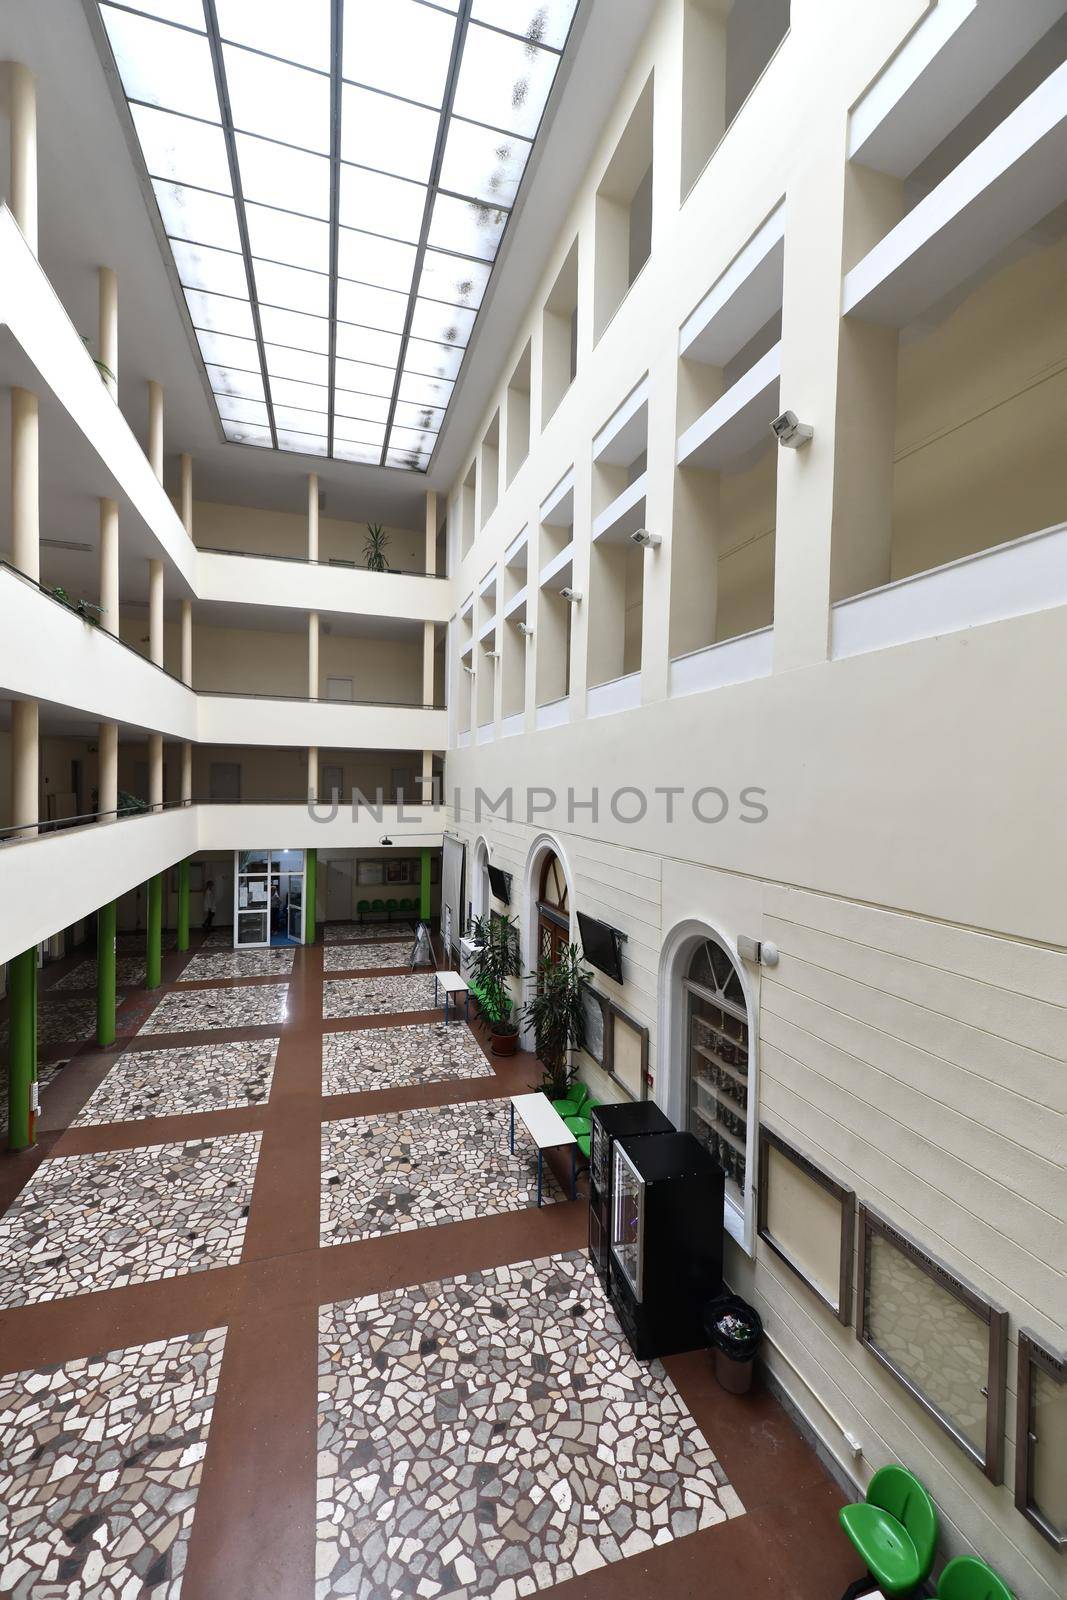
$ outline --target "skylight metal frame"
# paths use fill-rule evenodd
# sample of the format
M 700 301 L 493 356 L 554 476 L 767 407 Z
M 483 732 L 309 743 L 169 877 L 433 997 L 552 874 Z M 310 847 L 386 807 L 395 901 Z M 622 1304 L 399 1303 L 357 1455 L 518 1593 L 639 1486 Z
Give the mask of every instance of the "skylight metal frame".
M 406 0 L 453 24 L 447 66 L 422 101 L 396 91 L 388 61 L 380 84 L 344 76 L 345 0 L 326 0 L 329 20 L 328 67 L 228 37 L 215 0 L 191 0 L 190 11 L 202 6 L 204 25 L 153 15 L 150 0 L 86 0 L 106 64 L 113 62 L 143 170 L 196 342 L 224 438 L 244 431 L 248 445 L 276 449 L 419 471 L 428 470 L 477 325 L 478 317 L 540 133 L 581 0 L 532 0 L 522 9 L 530 30 L 526 37 L 491 19 L 492 0 Z M 205 76 L 198 98 L 196 76 L 185 80 L 194 86 L 182 110 L 153 84 L 149 52 L 148 87 L 158 98 L 141 100 L 123 81 L 123 66 L 106 23 L 113 13 L 153 25 L 148 34 L 165 28 L 206 39 L 218 105 L 217 123 L 208 114 Z M 329 82 L 328 153 L 318 143 L 325 131 L 312 99 L 302 102 L 316 118 L 308 145 L 278 137 L 278 128 L 267 131 L 253 109 L 254 129 L 235 118 L 227 75 L 227 52 L 255 57 Z M 409 105 L 437 118 L 432 154 L 425 177 L 403 174 L 403 160 L 382 168 L 342 157 L 345 85 L 398 105 Z M 480 36 L 496 35 L 524 48 L 531 76 L 521 77 L 510 61 L 504 79 L 486 79 L 488 94 L 510 81 L 514 131 L 454 109 L 472 28 L 478 29 L 479 66 L 487 49 Z M 257 143 L 328 163 L 328 217 L 318 205 L 301 212 L 264 194 L 256 182 L 249 200 L 240 140 L 247 154 Z M 231 194 L 180 177 L 181 160 L 172 162 L 177 171 L 155 171 L 134 113 L 143 106 L 157 117 L 163 168 L 180 147 L 171 136 L 178 118 L 221 133 Z M 403 211 L 378 225 L 375 214 L 342 223 L 344 171 L 368 173 L 388 185 L 410 184 L 423 192 L 417 238 L 396 232 L 397 219 L 405 234 Z M 326 268 L 310 265 L 319 247 L 310 228 L 307 254 L 294 248 L 288 260 L 254 250 L 249 208 L 259 229 L 286 215 L 326 229 Z M 461 133 L 450 163 L 461 162 L 471 179 L 470 192 L 441 184 L 450 132 L 467 127 L 501 138 L 509 148 L 488 146 Z M 189 227 L 193 237 L 175 231 L 174 208 L 194 195 L 220 198 L 219 231 L 212 243 L 195 235 L 214 232 L 209 201 L 203 205 L 208 214 Z M 241 259 L 248 298 L 210 283 L 220 262 L 211 251 Z M 378 259 L 367 267 L 366 279 L 341 273 L 343 242 L 350 270 L 357 239 L 381 241 Z M 398 142 L 417 172 L 430 130 L 415 123 L 409 133 L 401 127 Z M 438 200 L 455 200 L 470 213 L 443 216 L 439 225 L 449 226 L 450 243 L 442 244 L 432 237 Z M 270 299 L 261 291 L 256 267 L 308 274 L 306 279 L 274 284 Z M 452 284 L 439 265 L 448 260 L 471 266 L 467 279 Z M 311 333 L 312 320 L 326 322 L 324 345 L 288 341 Z M 407 300 L 399 327 L 390 327 L 389 295 Z M 523 122 L 530 77 L 535 83 L 536 124 Z M 316 310 L 312 279 L 326 278 L 326 313 Z M 204 133 L 203 176 L 213 182 L 211 137 Z M 342 281 L 352 287 L 346 298 L 364 298 L 342 319 Z M 131 78 L 136 78 L 140 62 L 128 49 L 122 53 Z M 409 277 L 403 255 L 391 262 L 386 245 L 411 252 Z M 224 390 L 227 374 L 250 379 L 230 394 Z M 454 317 L 450 327 L 425 308 L 434 306 Z M 236 215 L 238 248 L 233 248 L 229 204 Z M 558 30 L 559 44 L 545 43 L 545 26 Z M 251 338 L 239 307 L 245 304 L 251 316 Z M 426 293 L 422 285 L 429 258 L 434 262 Z M 402 289 L 387 281 L 398 264 Z M 235 337 L 248 340 L 248 350 L 224 342 Z M 320 181 L 311 167 L 304 175 L 312 187 Z M 444 58 L 428 56 L 431 74 Z M 295 319 L 290 327 L 275 327 L 282 317 Z M 494 185 L 501 185 L 504 198 L 491 198 Z M 295 383 L 308 383 L 307 393 L 292 388 Z M 352 329 L 342 345 L 339 329 Z M 271 242 L 276 249 L 286 247 L 276 236 Z

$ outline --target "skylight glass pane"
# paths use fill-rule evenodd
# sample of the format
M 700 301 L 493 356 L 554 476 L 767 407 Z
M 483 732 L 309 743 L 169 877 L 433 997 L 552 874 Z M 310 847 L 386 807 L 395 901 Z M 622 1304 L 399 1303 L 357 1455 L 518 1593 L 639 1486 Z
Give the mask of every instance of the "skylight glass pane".
M 444 420 L 444 411 L 437 407 L 411 404 L 410 402 L 398 400 L 395 411 L 395 421 L 398 425 L 424 431 L 429 430 L 437 433 Z
M 314 220 L 257 204 L 247 204 L 246 215 L 251 249 L 254 256 L 323 272 L 329 271 L 329 226 L 327 222 Z
M 423 375 L 406 369 L 401 375 L 398 391 L 398 399 L 420 405 L 427 404 L 447 407 L 453 393 L 453 384 L 448 381 Z
M 399 359 L 400 347 L 400 335 L 339 322 L 336 333 L 336 349 L 338 355 L 350 360 L 394 367 Z
M 442 103 L 456 23 L 455 18 L 411 0 L 363 0 L 362 4 L 349 3 L 345 8 L 342 69 L 343 78 L 393 93 L 439 108 Z
M 416 470 L 425 471 L 429 464 L 430 457 L 428 453 L 413 452 L 391 449 L 387 452 L 386 465 L 407 470 Z
M 453 108 L 457 115 L 469 117 L 530 138 L 536 133 L 543 109 L 554 80 L 558 59 L 554 54 L 472 23 L 468 29 L 461 62 Z
M 200 289 L 247 299 L 248 289 L 243 257 L 239 253 L 213 249 L 200 245 L 172 239 L 171 246 L 181 283 L 188 289 Z
M 316 411 L 280 405 L 275 402 L 274 411 L 276 426 L 280 429 L 300 431 L 326 435 L 328 418 L 325 411 Z
M 290 346 L 298 350 L 325 354 L 328 350 L 329 336 L 328 322 L 324 319 L 263 305 L 260 309 L 260 317 L 264 340 L 269 340 L 273 343 Z
M 413 105 L 367 89 L 345 84 L 342 89 L 340 154 L 343 160 L 426 183 L 429 177 L 440 118 L 437 111 Z
M 268 53 L 309 67 L 328 70 L 330 63 L 330 0 L 301 0 L 297 6 L 290 0 L 215 0 L 220 32 L 223 39 L 251 46 Z
M 185 294 L 194 327 L 215 333 L 234 335 L 253 340 L 255 332 L 250 303 L 246 300 L 235 299 L 191 289 L 186 289 Z
M 279 449 L 311 455 L 325 456 L 327 447 L 327 439 L 325 434 L 319 435 L 278 429 L 278 443 Z
M 203 31 L 205 27 L 202 0 L 124 0 L 131 9 Z
M 440 187 L 466 196 L 509 207 L 514 203 L 531 147 L 530 143 L 514 135 L 505 135 L 453 117 L 449 125 L 440 177 Z
M 225 437 L 231 442 L 241 443 L 270 448 L 273 444 L 269 428 L 258 427 L 254 424 L 224 421 L 222 425 Z
M 242 187 L 246 199 L 329 220 L 330 175 L 328 158 L 298 151 L 272 141 L 238 134 L 236 140 Z
M 489 261 L 494 260 L 509 212 L 481 202 L 461 200 L 439 193 L 434 202 L 428 242 L 441 248 Z
M 417 299 L 415 305 L 411 326 L 411 333 L 418 337 L 466 347 L 476 313 L 469 309 L 445 305 L 438 302 Z
M 417 241 L 420 235 L 427 191 L 423 186 L 348 165 L 342 165 L 340 172 L 340 221 L 349 227 L 374 225 L 372 230 L 399 240 Z
M 245 371 L 230 367 L 206 364 L 206 370 L 213 393 L 254 400 L 262 400 L 264 395 L 262 379 L 258 373 Z
M 216 393 L 215 398 L 220 416 L 223 420 L 256 424 L 264 428 L 269 428 L 269 420 L 266 404 L 262 401 L 258 401 Z
M 328 405 L 328 390 L 325 384 L 307 383 L 287 378 L 271 375 L 270 382 L 272 401 L 277 405 L 285 405 L 313 411 L 326 412 Z
M 395 371 L 392 365 L 370 364 L 356 360 L 338 359 L 336 363 L 336 381 L 338 385 L 350 391 L 377 396 L 390 396 L 394 385 Z
M 406 293 L 410 289 L 416 256 L 416 247 L 366 233 L 342 227 L 338 236 L 338 270 L 342 277 L 391 288 Z
M 235 204 L 231 196 L 208 193 L 179 184 L 156 180 L 153 185 L 164 228 L 169 236 L 239 251 L 241 244 Z
M 427 430 L 418 430 L 394 425 L 390 434 L 390 448 L 422 452 L 432 451 L 436 435 Z
M 232 46 L 224 46 L 223 55 L 234 128 L 328 154 L 330 147 L 330 84 L 329 77 Z
M 485 22 L 518 35 L 532 43 L 561 49 L 565 43 L 571 22 L 576 8 L 577 0 L 473 0 L 472 19 Z
M 338 388 L 334 399 L 335 417 L 385 423 L 388 419 L 389 397 L 363 393 L 355 393 Z
M 408 343 L 405 364 L 408 370 L 421 372 L 428 376 L 454 379 L 458 373 L 464 353 L 461 348 L 432 343 L 413 336 Z
M 210 51 L 207 38 L 147 17 L 135 15 L 104 5 L 101 12 L 125 93 L 130 99 L 218 122 L 220 115 Z
M 490 265 L 427 250 L 424 259 L 419 288 L 420 295 L 451 304 L 468 306 L 476 310 L 480 305 L 491 270 Z
M 325 317 L 329 312 L 329 280 L 326 275 L 304 271 L 300 269 L 256 260 L 254 268 L 258 298 L 261 302 Z
M 205 362 L 252 371 L 261 371 L 257 343 L 253 340 L 202 330 L 197 330 L 197 339 Z
M 335 439 L 333 453 L 335 459 L 361 464 L 376 465 L 380 463 L 381 452 L 379 448 L 367 445 L 363 445 Z
M 267 368 L 272 377 L 291 379 L 309 383 L 326 384 L 328 376 L 328 363 L 325 356 L 301 350 L 290 349 L 267 343 L 265 349 Z
M 335 438 L 343 439 L 349 442 L 360 443 L 376 446 L 380 450 L 385 441 L 385 426 L 370 421 L 338 417 L 335 421 Z
M 228 194 L 232 193 L 225 143 L 221 128 L 152 108 L 131 104 L 131 113 L 150 175 Z
M 340 278 L 338 282 L 337 315 L 341 321 L 398 332 L 403 330 L 408 304 L 408 297 L 385 289 L 368 286 Z

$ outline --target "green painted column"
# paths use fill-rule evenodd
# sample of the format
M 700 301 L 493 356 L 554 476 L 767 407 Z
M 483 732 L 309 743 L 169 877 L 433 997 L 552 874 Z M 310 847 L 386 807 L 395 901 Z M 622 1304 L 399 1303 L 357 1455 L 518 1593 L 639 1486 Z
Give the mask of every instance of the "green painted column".
M 430 849 L 425 847 L 421 849 L 420 886 L 420 920 L 428 921 L 431 913 L 430 854 Z
M 190 880 L 190 863 L 187 857 L 179 863 L 178 872 L 177 942 L 177 950 L 183 952 L 189 949 Z
M 8 964 L 9 1018 L 9 1084 L 8 1088 L 9 1118 L 8 1148 L 15 1151 L 28 1148 L 35 1143 L 34 1115 L 31 1109 L 37 1072 L 37 952 L 35 947 L 11 959 Z
M 96 1039 L 99 1046 L 103 1047 L 115 1042 L 116 1031 L 116 902 L 112 901 L 99 908 L 97 915 L 97 1016 Z
M 157 874 L 148 880 L 147 932 L 146 951 L 146 988 L 151 989 L 161 986 L 162 922 L 163 874 Z
M 317 850 L 312 848 L 305 851 L 305 876 L 304 885 L 305 907 L 305 944 L 314 944 L 316 937 L 317 854 Z

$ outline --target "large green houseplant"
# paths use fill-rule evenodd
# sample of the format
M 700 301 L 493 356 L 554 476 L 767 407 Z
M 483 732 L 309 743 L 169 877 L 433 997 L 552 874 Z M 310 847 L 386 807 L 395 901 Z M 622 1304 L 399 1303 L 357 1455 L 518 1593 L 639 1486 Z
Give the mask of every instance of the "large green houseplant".
M 576 1069 L 570 1061 L 570 1053 L 585 1046 L 585 1017 L 582 1000 L 582 987 L 591 977 L 591 972 L 582 965 L 582 955 L 577 945 L 569 944 L 559 951 L 554 959 L 542 957 L 536 972 L 528 975 L 532 986 L 529 998 L 523 1008 L 523 1017 L 533 1029 L 537 1053 L 543 1068 L 542 1090 L 551 1099 L 565 1099 L 576 1074 Z
M 469 972 L 470 985 L 492 1034 L 491 1047 L 494 1054 L 513 1054 L 517 1046 L 518 1030 L 508 980 L 520 977 L 522 972 L 518 926 L 514 920 L 502 915 L 473 917 L 468 934 L 472 942 Z
M 389 545 L 389 533 L 379 524 L 367 524 L 367 536 L 364 543 L 363 553 L 368 570 L 381 573 L 389 572 L 389 565 L 386 553 Z

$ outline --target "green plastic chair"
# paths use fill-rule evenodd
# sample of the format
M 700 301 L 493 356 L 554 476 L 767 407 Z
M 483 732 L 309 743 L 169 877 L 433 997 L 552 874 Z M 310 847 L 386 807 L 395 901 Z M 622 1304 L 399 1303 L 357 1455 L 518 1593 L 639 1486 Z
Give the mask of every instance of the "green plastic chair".
M 937 1591 L 938 1600 L 1014 1600 L 1012 1593 L 995 1571 L 979 1558 L 963 1554 L 949 1561 L 941 1575 Z
M 577 1134 L 577 1144 L 580 1152 L 587 1162 L 589 1161 L 590 1151 L 590 1134 Z
M 864 1502 L 847 1505 L 838 1512 L 841 1525 L 885 1596 L 906 1596 L 928 1576 L 933 1563 L 938 1533 L 937 1509 L 922 1483 L 902 1466 L 891 1464 L 880 1468 L 872 1477 Z
M 577 1136 L 590 1136 L 591 1132 L 590 1117 L 583 1115 L 576 1116 L 565 1116 L 563 1120 L 568 1129 Z
M 374 917 L 378 918 L 384 915 L 386 911 L 386 907 L 385 902 L 381 899 L 376 899 L 372 901 L 370 909 Z
M 586 1114 L 591 1104 L 589 1092 L 583 1084 L 577 1083 L 572 1086 L 570 1093 L 565 1097 L 552 1101 L 553 1107 L 562 1118 L 577 1117 Z
M 364 899 L 357 902 L 357 911 L 360 921 L 362 922 L 371 909 L 371 905 L 369 901 Z
M 398 905 L 399 912 L 403 915 L 409 915 L 413 913 L 415 909 L 415 902 L 410 898 L 399 898 Z
M 394 898 L 388 898 L 385 903 L 385 907 L 387 914 L 387 919 L 392 920 L 393 916 L 397 909 L 397 900 Z

